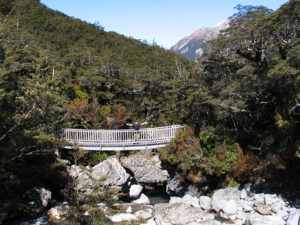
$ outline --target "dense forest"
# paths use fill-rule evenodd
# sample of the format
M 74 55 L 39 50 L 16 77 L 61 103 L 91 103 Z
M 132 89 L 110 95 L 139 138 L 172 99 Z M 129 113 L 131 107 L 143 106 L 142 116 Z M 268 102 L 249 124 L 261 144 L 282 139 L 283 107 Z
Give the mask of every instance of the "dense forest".
M 50 9 L 36 0 L 1 0 L 0 5 L 0 147 L 1 154 L 0 162 L 0 218 L 13 217 L 16 209 L 25 211 L 17 201 L 22 198 L 22 193 L 32 185 L 42 183 L 53 188 L 62 185 L 60 181 L 50 179 L 53 174 L 63 173 L 60 163 L 56 160 L 54 152 L 57 146 L 61 144 L 59 133 L 62 128 L 123 129 L 126 122 L 147 120 L 149 127 L 177 124 L 187 124 L 186 129 L 178 134 L 167 148 L 158 150 L 166 164 L 178 168 L 182 178 L 199 186 L 212 183 L 225 186 L 246 182 L 255 182 L 261 179 L 274 180 L 278 185 L 289 186 L 299 190 L 299 171 L 300 143 L 299 138 L 300 102 L 299 74 L 300 58 L 300 26 L 298 22 L 300 15 L 300 0 L 291 0 L 275 12 L 263 6 L 236 6 L 237 13 L 230 17 L 230 27 L 220 33 L 219 37 L 208 43 L 206 54 L 195 63 L 171 51 L 161 48 L 155 43 L 149 43 L 120 35 L 114 32 L 106 32 L 99 23 L 90 24 Z

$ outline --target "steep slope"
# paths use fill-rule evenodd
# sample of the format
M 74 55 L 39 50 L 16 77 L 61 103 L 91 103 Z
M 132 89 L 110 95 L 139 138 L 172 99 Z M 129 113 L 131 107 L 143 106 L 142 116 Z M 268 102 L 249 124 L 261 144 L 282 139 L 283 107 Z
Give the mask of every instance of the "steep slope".
M 203 54 L 203 50 L 202 46 L 205 42 L 213 39 L 216 38 L 220 31 L 221 30 L 226 29 L 228 26 L 229 21 L 228 20 L 224 20 L 217 24 L 216 26 L 212 27 L 203 27 L 192 34 L 191 35 L 180 40 L 178 43 L 171 47 L 171 50 L 173 50 L 188 58 L 192 60 L 196 60 L 197 57 L 202 55 Z

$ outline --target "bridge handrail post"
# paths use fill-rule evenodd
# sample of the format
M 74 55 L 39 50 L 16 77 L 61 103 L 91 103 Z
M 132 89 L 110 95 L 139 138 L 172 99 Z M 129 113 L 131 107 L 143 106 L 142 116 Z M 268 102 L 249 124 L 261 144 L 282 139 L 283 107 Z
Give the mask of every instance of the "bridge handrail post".
M 102 150 L 102 139 L 103 141 L 102 136 L 102 132 L 100 130 L 100 150 Z
M 123 130 L 122 134 L 123 144 L 123 149 L 126 149 L 124 148 L 125 142 L 125 135 Z

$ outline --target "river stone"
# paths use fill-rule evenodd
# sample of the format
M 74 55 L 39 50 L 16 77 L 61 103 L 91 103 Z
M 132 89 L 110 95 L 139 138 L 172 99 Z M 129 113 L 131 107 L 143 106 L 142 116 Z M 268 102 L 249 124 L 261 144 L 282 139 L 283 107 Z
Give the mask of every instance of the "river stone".
M 129 206 L 126 210 L 127 213 L 132 213 L 133 211 L 131 206 Z
M 57 208 L 52 208 L 47 212 L 47 217 L 48 215 L 49 219 L 53 219 L 58 220 L 60 219 L 60 216 Z
M 186 194 L 188 195 L 185 195 L 182 199 L 182 203 L 188 204 L 194 207 L 200 207 L 199 200 L 199 199 L 195 197 L 191 197 L 193 196 Z
M 42 213 L 48 204 L 48 201 L 51 199 L 52 195 L 51 191 L 45 189 L 45 188 L 37 186 L 35 186 L 27 191 L 23 194 L 23 198 L 28 202 L 29 209 L 33 212 L 38 213 Z
M 245 199 L 248 195 L 246 190 L 244 189 L 242 189 L 241 192 L 241 196 L 240 197 L 241 199 Z
M 179 197 L 170 197 L 169 205 L 170 204 L 172 204 L 181 203 L 190 205 L 194 207 L 200 207 L 199 200 L 198 198 L 190 196 L 191 195 L 185 195 L 185 196 L 181 198 Z
M 122 166 L 119 161 L 118 157 L 116 156 L 111 156 L 104 161 L 97 165 L 92 168 L 91 177 L 96 180 L 101 180 L 99 179 L 107 178 L 103 181 L 99 182 L 101 186 L 122 186 L 126 183 L 127 183 L 130 177 L 130 176 Z
M 179 203 L 175 204 L 158 204 L 154 205 L 154 215 L 155 221 L 157 225 L 174 224 L 185 224 L 193 222 L 200 222 L 214 220 L 214 215 L 207 213 L 206 213 L 200 208 L 193 207 L 186 204 L 182 204 Z
M 176 174 L 173 178 L 170 178 L 167 180 L 166 191 L 169 195 L 173 195 L 184 196 L 184 194 L 186 191 L 188 187 L 188 185 L 180 180 L 177 176 Z
M 90 171 L 87 169 L 82 169 L 82 168 L 78 166 L 72 165 L 70 169 L 69 176 L 71 179 L 70 187 L 74 190 L 86 191 L 93 186 L 93 182 L 90 176 Z
M 234 215 L 236 213 L 237 209 L 237 208 L 236 204 L 234 200 L 229 200 L 226 204 L 222 209 L 223 212 L 228 215 Z
M 182 202 L 182 198 L 180 197 L 170 197 L 169 204 L 173 204 L 180 203 Z
M 283 210 L 278 210 L 276 213 L 276 215 L 284 220 L 288 220 L 287 219 L 289 215 L 289 213 L 287 211 Z
M 236 201 L 237 206 L 237 210 L 243 211 L 245 212 L 249 212 L 253 210 L 253 203 L 252 201 L 238 200 L 240 201 Z
M 228 201 L 224 200 L 221 200 L 217 202 L 212 202 L 212 209 L 217 212 L 221 210 L 222 210 L 223 207 L 225 207 Z
M 268 205 L 273 205 L 271 204 L 275 203 L 276 199 L 276 195 L 266 194 L 265 194 L 264 198 L 265 196 L 265 204 Z
M 277 211 L 282 209 L 282 205 L 278 203 L 276 203 L 272 205 L 272 212 L 277 213 Z
M 144 210 L 140 210 L 134 213 L 134 215 L 140 219 L 144 219 L 147 220 L 151 218 L 152 218 L 152 214 L 151 214 L 148 212 Z
M 251 194 L 251 184 L 249 183 L 245 184 L 244 183 L 243 190 L 244 190 L 248 193 L 246 194 L 249 195 Z
M 147 205 L 145 204 L 150 204 L 150 200 L 149 199 L 145 194 L 141 194 L 140 198 L 136 200 L 132 201 L 132 203 L 137 204 L 142 204 Z
M 185 225 L 222 225 L 222 223 L 218 221 L 214 220 L 210 220 L 211 221 L 198 222 L 194 222 L 188 223 Z
M 255 214 L 250 214 L 246 219 L 245 224 L 250 225 L 285 225 L 285 221 L 281 218 L 277 216 L 268 215 L 266 216 L 261 215 L 257 213 L 253 213 Z
M 234 200 L 236 201 L 240 199 L 240 196 L 241 194 L 237 187 L 229 187 L 225 189 L 220 189 L 215 192 L 214 193 L 212 199 L 212 205 L 216 202 L 221 201 L 219 200 L 224 200 L 228 201 L 230 200 Z
M 269 206 L 263 205 L 261 205 L 255 208 L 257 209 L 254 209 L 258 212 L 263 215 L 270 215 L 271 213 L 271 207 Z
M 299 215 L 296 209 L 294 208 L 292 209 L 291 209 L 287 220 L 286 223 L 286 225 L 298 225 L 299 223 Z
M 205 196 L 202 196 L 198 199 L 200 200 L 200 204 L 201 208 L 207 212 L 210 210 L 211 210 L 211 199 L 209 197 Z
M 254 195 L 254 197 L 255 201 L 254 199 L 254 205 L 257 206 L 259 206 L 265 204 L 265 195 L 263 194 L 258 194 Z
M 139 225 L 157 225 L 154 219 L 155 218 L 150 218 L 152 219 L 147 220 L 147 222 L 142 224 Z
M 117 214 L 111 217 L 110 220 L 113 222 L 118 223 L 116 222 L 129 221 L 134 221 L 134 220 L 138 221 L 139 219 L 135 216 L 131 214 L 127 213 L 120 213 L 122 214 Z
M 151 158 L 145 156 L 141 154 L 137 154 L 130 156 L 121 158 L 122 165 L 133 173 L 134 177 L 138 182 L 138 183 L 151 184 L 166 184 L 169 177 L 169 175 L 167 171 L 166 170 L 162 170 L 159 162 L 158 161 L 158 156 L 154 156 Z
M 140 196 L 143 189 L 144 188 L 140 185 L 131 185 L 130 189 L 129 190 L 129 196 L 132 198 L 138 198 Z

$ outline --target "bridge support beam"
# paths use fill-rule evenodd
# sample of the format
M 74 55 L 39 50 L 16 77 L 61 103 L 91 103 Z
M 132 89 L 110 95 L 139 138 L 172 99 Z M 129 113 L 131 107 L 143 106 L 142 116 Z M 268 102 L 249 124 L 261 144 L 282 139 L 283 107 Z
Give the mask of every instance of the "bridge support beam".
M 85 146 L 80 146 L 78 147 L 84 150 L 93 151 L 125 151 L 140 150 L 151 149 L 162 148 L 166 146 L 166 144 L 160 144 L 160 145 L 136 146 L 113 147 L 109 147 Z M 74 149 L 74 147 L 72 146 L 63 146 L 64 149 Z

